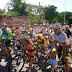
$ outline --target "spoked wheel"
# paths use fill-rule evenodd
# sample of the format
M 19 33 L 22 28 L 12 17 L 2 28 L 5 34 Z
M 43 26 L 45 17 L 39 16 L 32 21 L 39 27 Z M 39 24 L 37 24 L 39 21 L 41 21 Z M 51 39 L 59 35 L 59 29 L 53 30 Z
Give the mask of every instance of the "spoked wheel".
M 11 72 L 21 72 L 22 68 L 23 70 L 24 62 L 24 57 L 20 55 L 16 55 L 10 62 L 8 66 L 8 71 Z
M 38 57 L 39 57 L 36 53 L 33 60 L 34 65 L 35 63 L 36 65 L 38 61 Z

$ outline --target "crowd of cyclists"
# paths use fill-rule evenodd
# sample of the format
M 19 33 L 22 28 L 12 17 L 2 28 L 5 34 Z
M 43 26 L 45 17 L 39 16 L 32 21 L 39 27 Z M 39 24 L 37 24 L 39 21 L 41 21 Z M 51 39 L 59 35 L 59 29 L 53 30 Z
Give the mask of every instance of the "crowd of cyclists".
M 13 26 L 8 27 L 6 23 L 4 23 L 0 28 L 0 43 L 4 43 L 2 42 L 5 41 L 4 48 L 3 46 L 4 51 L 8 57 L 7 59 L 9 60 L 13 58 L 11 57 L 10 52 L 8 47 L 11 45 L 11 40 L 19 41 L 18 45 L 16 46 L 19 48 L 25 49 L 30 51 L 29 56 L 29 57 L 26 56 L 25 53 L 22 54 L 26 59 L 29 58 L 30 62 L 29 66 L 29 70 L 27 71 L 31 72 L 32 67 L 33 63 L 33 58 L 36 52 L 36 48 L 35 50 L 36 46 L 35 47 L 34 42 L 38 42 L 37 43 L 42 45 L 43 54 L 44 56 L 46 55 L 45 50 L 46 44 L 52 44 L 54 45 L 54 49 L 53 47 L 51 54 L 51 58 L 54 60 L 56 60 L 56 54 L 58 54 L 59 58 L 60 58 L 63 53 L 62 61 L 64 65 L 65 63 L 65 72 L 69 72 L 68 57 L 69 49 L 72 55 L 72 50 L 71 43 L 69 39 L 72 35 L 72 23 L 71 26 L 71 30 L 70 28 L 65 22 L 63 27 L 60 23 L 54 23 L 50 24 L 46 23 L 40 24 L 33 24 L 35 25 L 27 29 L 26 26 L 26 24 L 22 24 L 22 27 L 21 27 L 17 24 L 15 27 Z

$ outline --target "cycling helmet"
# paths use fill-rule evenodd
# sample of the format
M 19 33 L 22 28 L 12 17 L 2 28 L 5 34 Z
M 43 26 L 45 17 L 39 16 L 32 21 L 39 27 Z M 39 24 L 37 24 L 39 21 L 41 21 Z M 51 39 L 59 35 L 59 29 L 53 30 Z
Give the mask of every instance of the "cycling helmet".
M 61 27 L 60 23 L 55 23 L 54 25 L 53 23 L 53 28 L 61 28 Z
M 8 26 L 7 25 L 5 22 L 0 28 L 3 29 Z

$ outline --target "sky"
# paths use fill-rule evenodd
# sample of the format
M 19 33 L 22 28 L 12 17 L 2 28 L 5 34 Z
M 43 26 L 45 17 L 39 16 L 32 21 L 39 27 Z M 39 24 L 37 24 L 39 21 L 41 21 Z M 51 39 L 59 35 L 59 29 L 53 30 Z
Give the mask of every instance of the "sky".
M 58 12 L 62 12 L 66 10 L 66 11 L 72 12 L 72 8 L 71 7 L 72 7 L 72 0 L 25 0 L 26 1 L 26 3 L 32 4 L 32 5 L 39 5 L 39 2 L 40 2 L 40 5 L 44 6 L 53 5 L 57 7 L 57 10 Z M 0 9 L 3 9 L 6 8 L 6 5 L 10 0 L 0 0 Z M 66 6 L 65 6 L 65 1 L 66 1 Z M 66 8 L 65 8 L 66 7 Z

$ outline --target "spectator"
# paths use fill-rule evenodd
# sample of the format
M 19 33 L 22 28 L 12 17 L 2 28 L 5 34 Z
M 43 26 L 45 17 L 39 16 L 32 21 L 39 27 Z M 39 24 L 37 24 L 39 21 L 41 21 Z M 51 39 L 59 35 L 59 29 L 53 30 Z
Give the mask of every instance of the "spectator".
M 64 27 L 67 28 L 65 30 L 65 34 L 66 32 L 68 39 L 70 37 L 71 33 L 68 26 Z
M 64 25 L 61 30 L 63 30 L 65 33 L 66 27 L 67 25 L 68 27 L 67 23 L 64 23 Z

